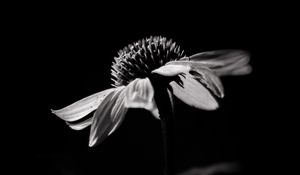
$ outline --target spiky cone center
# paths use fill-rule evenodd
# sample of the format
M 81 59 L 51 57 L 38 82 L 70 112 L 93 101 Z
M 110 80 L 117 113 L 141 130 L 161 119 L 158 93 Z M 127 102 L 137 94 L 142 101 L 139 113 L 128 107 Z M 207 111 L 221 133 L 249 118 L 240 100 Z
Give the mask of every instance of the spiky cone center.
M 145 39 L 140 40 L 129 45 L 118 52 L 118 56 L 114 58 L 111 71 L 112 78 L 111 78 L 113 82 L 112 86 L 117 87 L 128 84 L 132 81 L 137 78 L 144 78 L 150 76 L 151 72 L 156 69 L 164 65 L 170 61 L 178 60 L 184 56 L 184 51 L 174 42 L 170 39 L 169 41 L 167 38 L 159 36 L 154 37 L 150 37 Z

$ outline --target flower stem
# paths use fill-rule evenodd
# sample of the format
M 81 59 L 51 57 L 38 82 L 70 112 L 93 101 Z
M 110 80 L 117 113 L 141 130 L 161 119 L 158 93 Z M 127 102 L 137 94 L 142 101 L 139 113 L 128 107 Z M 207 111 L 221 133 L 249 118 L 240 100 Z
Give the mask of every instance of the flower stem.
M 174 173 L 173 167 L 174 155 L 174 143 L 173 124 L 173 115 L 169 114 L 168 115 L 164 114 L 162 115 L 160 115 L 161 120 L 162 134 L 164 147 L 165 169 L 165 174 L 168 175 L 173 175 Z
M 174 123 L 174 114 L 173 103 L 172 94 L 169 94 L 167 89 L 168 81 L 160 79 L 162 78 L 154 75 L 150 80 L 153 86 L 154 90 L 154 98 L 156 102 L 157 107 L 159 111 L 161 121 L 162 135 L 164 150 L 164 175 L 173 175 L 174 173 L 174 127 L 173 129 Z

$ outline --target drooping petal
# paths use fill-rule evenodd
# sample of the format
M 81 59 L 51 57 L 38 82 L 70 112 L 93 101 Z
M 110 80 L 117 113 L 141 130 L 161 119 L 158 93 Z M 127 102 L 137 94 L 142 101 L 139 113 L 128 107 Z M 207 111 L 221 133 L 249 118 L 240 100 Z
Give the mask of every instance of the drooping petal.
M 219 75 L 244 75 L 249 74 L 252 70 L 251 66 L 246 64 L 245 65 L 244 59 L 243 61 L 242 59 L 232 64 L 227 66 L 221 67 L 215 70 L 218 74 Z
M 213 92 L 217 97 L 222 98 L 224 97 L 224 89 L 220 79 L 219 78 L 219 77 L 214 74 L 209 70 L 205 69 L 200 70 L 199 72 L 199 70 L 193 73 L 193 77 L 197 80 L 203 84 Z
M 127 110 L 128 109 L 124 106 L 125 94 L 125 90 L 124 86 L 117 88 L 106 96 L 103 100 L 94 114 L 90 132 L 89 145 L 91 147 L 99 143 L 100 143 L 116 129 L 116 127 L 120 125 L 120 124 L 123 120 L 126 114 Z
M 213 70 L 218 76 L 233 75 L 243 75 L 249 73 L 250 73 L 249 64 L 248 66 L 249 59 L 249 55 L 247 52 L 240 50 L 215 50 L 217 51 L 212 51 L 204 52 L 193 55 L 189 57 L 191 62 L 192 61 L 196 61 L 209 68 Z M 240 69 L 244 67 L 248 67 L 246 71 L 234 71 Z
M 224 91 L 223 86 L 219 77 L 214 74 L 210 69 L 202 65 L 201 63 L 193 61 L 172 61 L 167 63 L 169 65 L 185 65 L 191 67 L 190 75 L 191 74 L 192 74 L 194 78 L 203 84 L 208 88 L 217 96 L 221 98 L 224 97 Z
M 155 118 L 159 118 L 158 110 L 154 99 L 154 90 L 149 78 L 139 79 L 140 78 L 136 79 L 127 86 L 126 89 L 125 106 L 128 108 L 141 108 L 145 109 L 149 111 L 153 114 Z
M 244 75 L 248 74 L 252 72 L 252 67 L 249 65 L 245 65 L 247 66 L 242 67 L 231 72 L 232 75 Z
M 111 88 L 94 94 L 80 100 L 62 109 L 58 110 L 51 110 L 52 112 L 53 113 L 62 119 L 69 122 L 75 121 L 80 119 L 87 115 L 98 108 L 99 105 L 106 96 L 113 91 L 114 91 L 115 88 Z
M 191 74 L 188 73 L 187 72 L 185 76 L 181 75 L 179 75 L 181 80 L 183 84 L 181 85 L 174 81 L 170 83 L 174 95 L 185 103 L 191 106 L 204 110 L 214 110 L 219 107 L 217 102 L 207 89 L 200 83 L 196 80 L 195 80 Z
M 93 118 L 92 116 L 91 118 L 89 118 L 81 122 L 75 124 L 67 122 L 68 126 L 73 129 L 76 130 L 81 130 L 91 125 Z
M 176 65 L 169 64 L 162 66 L 159 68 L 152 71 L 152 73 L 156 73 L 161 75 L 171 77 L 171 76 L 175 76 L 182 73 L 187 72 L 190 70 L 190 67 L 186 65 Z

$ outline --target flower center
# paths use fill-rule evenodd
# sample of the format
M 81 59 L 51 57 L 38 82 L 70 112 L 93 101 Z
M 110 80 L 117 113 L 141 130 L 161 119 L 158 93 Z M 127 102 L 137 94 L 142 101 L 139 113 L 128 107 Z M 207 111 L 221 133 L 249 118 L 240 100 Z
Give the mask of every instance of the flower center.
M 168 40 L 164 37 L 158 36 L 152 37 L 140 40 L 129 45 L 118 52 L 118 57 L 115 57 L 112 66 L 111 72 L 113 84 L 111 85 L 116 87 L 129 84 L 132 81 L 137 78 L 144 78 L 150 75 L 152 71 L 166 64 L 167 62 L 177 60 L 184 56 L 184 51 L 180 49 L 180 46 L 176 45 L 176 43 L 171 40 L 172 39 Z

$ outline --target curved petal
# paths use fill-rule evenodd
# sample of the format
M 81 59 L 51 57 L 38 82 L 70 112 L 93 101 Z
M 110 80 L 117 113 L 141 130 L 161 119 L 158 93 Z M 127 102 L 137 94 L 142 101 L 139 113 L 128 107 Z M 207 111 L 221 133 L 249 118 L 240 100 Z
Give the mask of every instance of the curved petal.
M 204 110 L 214 110 L 219 107 L 217 102 L 207 89 L 200 83 L 196 80 L 195 80 L 191 74 L 187 73 L 185 76 L 179 75 L 181 80 L 183 84 L 181 85 L 174 81 L 170 83 L 174 95 L 185 103 L 191 106 Z
M 78 120 L 82 118 L 98 108 L 99 105 L 102 101 L 107 95 L 108 94 L 115 90 L 115 88 L 111 88 L 94 94 L 80 100 L 62 109 L 58 110 L 51 110 L 52 112 L 53 113 L 62 119 L 70 122 Z
M 136 79 L 127 86 L 126 89 L 125 106 L 128 108 L 141 108 L 145 109 L 149 111 L 153 114 L 155 118 L 159 119 L 159 115 L 157 107 L 154 98 L 154 90 L 152 85 L 149 79 L 145 78 L 146 79 Z
M 249 65 L 245 65 L 247 66 L 242 67 L 231 72 L 232 75 L 244 75 L 248 74 L 252 72 L 252 67 Z
M 120 124 L 123 120 L 126 114 L 127 110 L 127 109 L 124 105 L 125 93 L 125 89 L 122 85 L 122 87 L 118 87 L 115 91 L 113 91 L 107 95 L 94 114 L 90 132 L 89 145 L 91 147 L 95 145 L 100 143 L 116 129 Z
M 221 98 L 224 97 L 224 91 L 223 86 L 219 77 L 214 74 L 210 69 L 202 65 L 201 63 L 193 61 L 172 61 L 167 63 L 169 65 L 186 65 L 191 67 L 191 71 L 190 72 L 196 80 L 200 82 L 206 86 L 208 88 L 217 96 Z
M 81 122 L 75 124 L 67 122 L 66 122 L 69 127 L 75 130 L 81 130 L 91 125 L 93 118 L 91 118 L 93 117 L 89 118 Z
M 249 60 L 249 55 L 247 52 L 240 50 L 215 50 L 217 51 L 212 51 L 204 52 L 193 55 L 189 57 L 191 62 L 192 61 L 196 61 L 209 68 L 213 70 L 218 76 L 233 75 L 243 75 L 249 73 L 251 69 L 246 69 L 249 71 L 236 71 L 234 70 L 240 69 L 246 66 L 250 67 L 249 66 L 248 63 L 250 59 Z
M 187 72 L 190 70 L 190 67 L 186 65 L 176 65 L 169 64 L 162 66 L 159 68 L 152 71 L 152 73 L 156 73 L 161 75 L 170 77 L 171 76 L 175 76 L 182 73 Z

